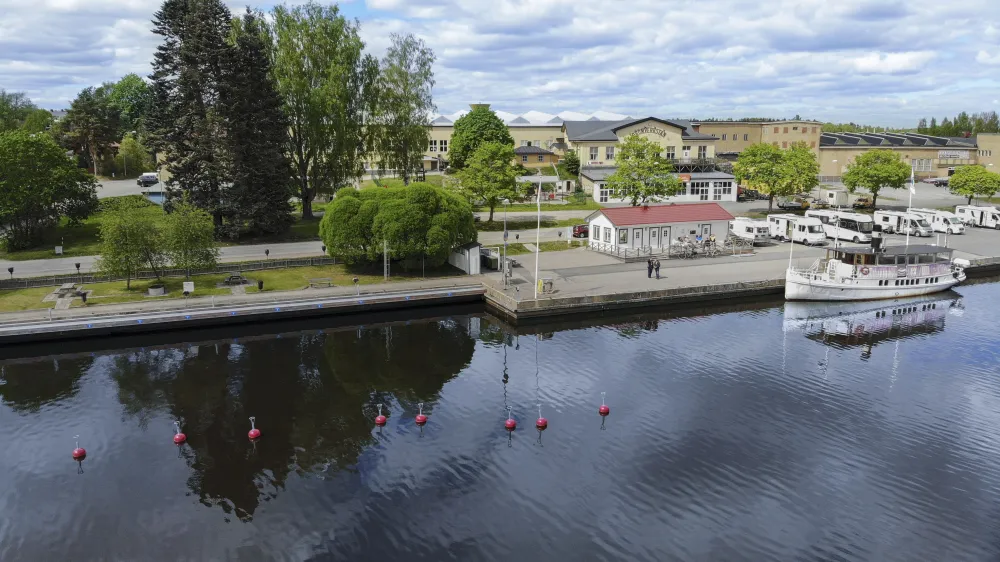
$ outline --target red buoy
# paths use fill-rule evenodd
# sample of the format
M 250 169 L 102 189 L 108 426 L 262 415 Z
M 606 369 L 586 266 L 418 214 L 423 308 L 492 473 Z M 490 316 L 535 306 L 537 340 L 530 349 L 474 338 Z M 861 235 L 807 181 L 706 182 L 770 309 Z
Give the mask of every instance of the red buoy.
M 542 417 L 541 412 L 541 404 L 538 405 L 539 411 L 539 416 L 536 422 L 536 428 L 539 430 L 543 430 L 547 428 L 547 423 L 548 423 L 546 418 Z
M 380 427 L 385 426 L 387 420 L 386 416 L 382 415 L 382 404 L 378 404 L 377 406 L 379 414 L 375 418 L 375 424 Z
M 179 422 L 175 421 L 174 423 L 176 432 L 173 438 L 173 442 L 178 445 L 183 444 L 186 440 L 186 435 L 180 431 Z
M 250 417 L 249 419 L 251 423 L 252 429 L 248 433 L 249 439 L 254 440 L 258 439 L 262 435 L 259 429 L 255 428 L 255 417 Z
M 417 425 L 420 426 L 426 424 L 428 417 L 422 413 L 422 409 L 423 403 L 418 403 L 418 414 L 415 419 Z
M 599 409 L 599 414 L 602 416 L 608 416 L 610 412 L 609 407 L 605 403 L 605 397 L 606 393 L 602 391 L 602 404 Z
M 85 459 L 86 455 L 86 450 L 79 446 L 79 435 L 75 436 L 76 442 L 76 446 L 72 452 L 72 458 L 75 460 L 81 461 Z
M 511 412 L 512 408 L 508 407 L 508 418 L 505 422 L 505 429 L 508 431 L 513 431 L 516 429 L 517 425 L 516 421 L 512 417 Z

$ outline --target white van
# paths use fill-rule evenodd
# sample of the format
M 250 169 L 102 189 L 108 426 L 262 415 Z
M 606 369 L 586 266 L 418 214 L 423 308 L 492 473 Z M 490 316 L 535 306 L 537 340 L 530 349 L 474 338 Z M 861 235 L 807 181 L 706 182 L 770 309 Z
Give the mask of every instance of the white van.
M 829 238 L 852 241 L 856 243 L 870 243 L 873 230 L 872 216 L 845 211 L 829 210 L 807 210 L 804 216 L 816 218 L 822 222 L 826 237 Z
M 932 209 L 910 209 L 910 213 L 921 215 L 929 221 L 933 231 L 951 234 L 964 234 L 965 227 L 961 220 L 952 212 Z
M 800 216 L 792 214 L 777 214 L 768 216 L 771 237 L 783 240 L 802 243 L 808 245 L 816 245 L 825 243 L 826 237 L 825 230 L 821 221 L 817 218 Z
M 736 217 L 729 225 L 732 233 L 736 236 L 752 242 L 754 245 L 769 243 L 771 238 L 769 225 L 767 221 L 758 219 L 754 219 L 747 217 Z
M 909 212 L 879 210 L 874 212 L 874 229 L 886 233 L 908 234 L 912 236 L 927 237 L 932 236 L 933 232 L 930 223 L 921 215 Z
M 822 191 L 822 198 L 831 208 L 848 207 L 849 205 L 849 193 L 845 189 L 833 188 L 824 188 Z
M 955 209 L 955 213 L 961 221 L 967 225 L 988 228 L 993 228 L 1000 229 L 1000 212 L 995 207 L 989 206 L 963 205 L 958 205 Z

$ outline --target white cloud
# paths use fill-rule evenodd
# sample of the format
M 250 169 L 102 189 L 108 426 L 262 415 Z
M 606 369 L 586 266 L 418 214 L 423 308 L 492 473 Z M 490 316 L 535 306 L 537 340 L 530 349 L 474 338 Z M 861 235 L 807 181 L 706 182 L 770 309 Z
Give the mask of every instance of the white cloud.
M 976 57 L 976 61 L 982 64 L 991 65 L 1000 65 L 1000 50 L 996 54 L 990 55 L 986 50 L 980 50 Z
M 563 0 L 357 0 L 340 4 L 345 13 L 362 21 L 362 35 L 374 55 L 383 55 L 391 32 L 412 32 L 424 39 L 437 55 L 435 101 L 441 113 L 454 113 L 481 99 L 517 114 L 532 108 L 554 114 L 569 110 L 588 114 L 601 110 L 625 114 L 679 117 L 802 116 L 890 125 L 908 125 L 922 117 L 951 115 L 961 110 L 978 111 L 990 106 L 1000 85 L 993 66 L 1000 63 L 1000 53 L 981 39 L 1000 35 L 1000 15 L 993 0 L 965 0 L 961 12 L 938 0 L 774 0 L 766 4 L 748 0 L 716 0 L 712 2 L 641 0 L 587 3 Z M 148 30 L 160 0 L 105 0 L 97 3 L 80 0 L 0 1 L 0 88 L 24 91 L 45 107 L 64 107 L 82 87 L 115 79 L 132 70 L 146 76 L 158 38 Z M 233 10 L 242 10 L 244 1 L 225 0 Z

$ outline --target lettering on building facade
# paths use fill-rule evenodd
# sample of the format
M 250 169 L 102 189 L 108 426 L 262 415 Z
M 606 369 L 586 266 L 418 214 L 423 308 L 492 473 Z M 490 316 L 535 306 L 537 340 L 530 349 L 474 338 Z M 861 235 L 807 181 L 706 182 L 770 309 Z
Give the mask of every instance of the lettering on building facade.
M 652 134 L 657 135 L 661 137 L 667 137 L 667 132 L 665 129 L 653 126 L 647 126 L 649 125 L 634 130 L 632 134 Z
M 938 159 L 968 159 L 970 158 L 968 150 L 938 150 Z

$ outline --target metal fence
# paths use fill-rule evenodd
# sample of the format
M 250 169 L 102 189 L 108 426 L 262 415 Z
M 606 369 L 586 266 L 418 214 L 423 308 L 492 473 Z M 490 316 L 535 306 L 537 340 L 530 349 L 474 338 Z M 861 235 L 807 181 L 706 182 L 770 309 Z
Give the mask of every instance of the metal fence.
M 190 270 L 190 275 L 201 275 L 235 273 L 263 270 L 338 264 L 338 259 L 331 257 L 311 257 L 313 258 L 280 259 L 246 262 L 234 262 L 217 264 L 215 268 Z M 124 281 L 125 277 L 115 277 L 87 273 L 82 274 L 64 274 L 40 277 L 5 279 L 0 281 L 0 289 L 10 289 L 58 286 L 67 283 L 87 284 L 117 281 Z M 160 277 L 185 277 L 189 272 L 183 269 L 169 268 L 160 272 Z M 131 279 L 140 280 L 156 279 L 156 274 L 150 270 L 144 270 L 139 272 Z

